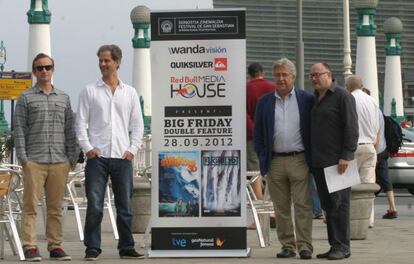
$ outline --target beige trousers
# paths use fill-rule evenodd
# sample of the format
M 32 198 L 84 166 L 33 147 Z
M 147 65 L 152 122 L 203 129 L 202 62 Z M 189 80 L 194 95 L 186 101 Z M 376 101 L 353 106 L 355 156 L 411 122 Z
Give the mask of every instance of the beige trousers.
M 375 148 L 373 144 L 364 144 L 362 145 L 358 145 L 357 149 L 355 153 L 355 158 L 357 162 L 357 165 L 361 181 L 361 183 L 376 183 L 375 167 L 376 169 L 377 154 Z M 371 212 L 369 220 L 369 225 L 372 226 L 374 225 L 374 201 L 371 207 Z
M 268 188 L 273 202 L 276 214 L 276 229 L 278 238 L 283 248 L 288 248 L 295 251 L 309 250 L 313 253 L 312 238 L 312 208 L 311 181 L 308 167 L 305 158 L 305 154 L 298 154 L 300 155 L 274 157 L 271 163 L 271 167 L 267 177 Z M 293 224 L 291 208 L 293 203 L 294 213 L 294 226 Z
M 373 144 L 365 144 L 361 145 L 358 145 L 357 149 L 355 153 L 355 158 L 357 162 L 357 164 L 358 170 L 360 175 L 361 183 L 375 183 L 375 171 L 377 158 L 377 154 L 375 148 Z
M 46 231 L 46 238 L 48 242 L 48 251 L 55 249 L 53 248 L 61 247 L 63 235 L 62 224 L 62 204 L 68 175 L 70 168 L 70 162 L 51 164 L 44 164 L 28 161 L 23 166 L 23 173 L 24 187 L 22 216 L 21 227 L 22 244 L 24 248 L 37 247 L 36 230 L 36 221 L 38 204 L 44 188 L 45 193 L 47 210 Z

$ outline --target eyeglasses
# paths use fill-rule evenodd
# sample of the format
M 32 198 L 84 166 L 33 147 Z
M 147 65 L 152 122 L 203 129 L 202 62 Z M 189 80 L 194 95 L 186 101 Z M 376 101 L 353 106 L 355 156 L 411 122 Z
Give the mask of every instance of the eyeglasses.
M 36 71 L 43 71 L 45 69 L 47 71 L 49 71 L 53 69 L 55 67 L 52 65 L 39 65 L 35 66 Z
M 309 76 L 310 79 L 314 78 L 318 78 L 316 79 L 320 78 L 321 75 L 329 73 L 330 72 L 325 72 L 319 73 L 315 72 L 317 73 L 310 73 Z
M 291 75 L 289 74 L 291 73 L 275 73 L 274 72 L 273 77 L 278 78 L 283 77 L 281 78 L 286 78 Z

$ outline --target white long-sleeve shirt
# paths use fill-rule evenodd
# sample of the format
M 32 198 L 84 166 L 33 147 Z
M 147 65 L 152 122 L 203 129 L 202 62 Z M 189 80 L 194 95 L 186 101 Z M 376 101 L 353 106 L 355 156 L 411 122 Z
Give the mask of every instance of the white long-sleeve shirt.
M 359 133 L 359 138 L 358 143 L 375 143 L 380 127 L 379 124 L 378 111 L 378 107 L 372 97 L 368 95 L 360 89 L 357 89 L 352 92 L 356 102 L 356 108 L 358 117 Z
M 95 148 L 98 149 L 100 156 L 108 158 L 122 158 L 123 154 L 128 151 L 135 155 L 142 143 L 143 129 L 144 128 L 142 114 L 138 96 L 136 90 L 120 81 L 114 93 L 111 90 L 101 79 L 97 82 L 86 86 L 80 94 L 75 126 L 77 138 L 82 149 L 85 153 Z

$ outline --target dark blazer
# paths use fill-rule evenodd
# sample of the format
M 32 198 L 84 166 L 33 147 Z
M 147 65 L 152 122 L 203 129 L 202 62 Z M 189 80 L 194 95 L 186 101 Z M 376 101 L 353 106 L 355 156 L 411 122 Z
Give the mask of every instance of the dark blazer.
M 275 106 L 276 100 L 275 93 L 271 92 L 263 96 L 258 102 L 255 115 L 254 130 L 254 140 L 255 150 L 257 153 L 260 163 L 260 171 L 262 175 L 267 174 L 270 169 L 270 166 L 273 153 L 273 140 L 275 116 Z M 310 138 L 310 119 L 312 107 L 313 107 L 314 99 L 313 95 L 301 89 L 295 88 L 295 92 L 299 109 L 300 119 L 300 130 L 305 150 L 305 154 L 309 167 L 311 163 Z

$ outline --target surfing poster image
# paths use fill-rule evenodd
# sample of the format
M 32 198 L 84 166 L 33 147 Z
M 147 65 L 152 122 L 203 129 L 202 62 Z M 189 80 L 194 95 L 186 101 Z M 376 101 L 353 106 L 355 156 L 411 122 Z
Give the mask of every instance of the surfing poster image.
M 201 152 L 201 162 L 202 166 L 201 179 L 201 187 L 202 193 L 201 197 L 202 205 L 201 211 L 203 216 L 241 216 L 241 179 L 240 156 L 240 150 L 209 150 Z
M 181 152 L 159 152 L 159 217 L 199 217 L 199 199 L 200 195 L 199 180 L 200 163 L 199 162 L 199 151 L 185 151 Z

